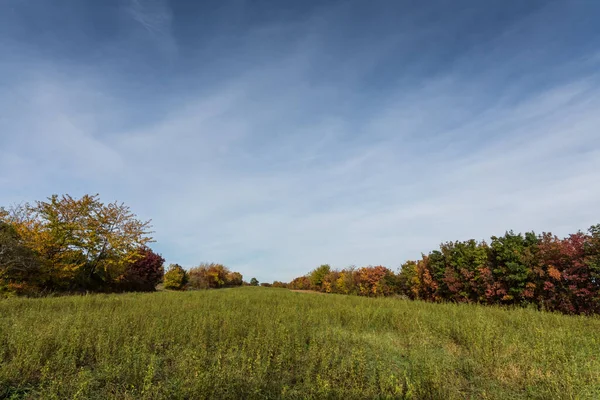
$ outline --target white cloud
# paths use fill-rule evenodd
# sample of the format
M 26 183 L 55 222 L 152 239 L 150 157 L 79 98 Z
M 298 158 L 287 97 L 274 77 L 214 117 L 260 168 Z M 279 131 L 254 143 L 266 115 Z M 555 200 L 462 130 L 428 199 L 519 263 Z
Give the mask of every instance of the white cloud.
M 600 133 L 598 75 L 557 80 L 553 85 L 524 90 L 522 77 L 511 84 L 493 81 L 498 70 L 518 66 L 518 56 L 468 78 L 453 69 L 419 84 L 391 86 L 390 94 L 372 99 L 376 106 L 361 109 L 361 100 L 372 94 L 358 92 L 360 77 L 398 43 L 396 38 L 362 53 L 374 56 L 363 62 L 350 63 L 340 80 L 327 85 L 315 84 L 311 76 L 322 50 L 318 44 L 321 24 L 293 28 L 308 32 L 307 39 L 266 65 L 257 65 L 225 80 L 219 80 L 200 94 L 191 89 L 165 95 L 172 99 L 164 113 L 119 125 L 137 106 L 117 97 L 105 83 L 100 70 L 74 82 L 67 73 L 59 76 L 47 73 L 40 67 L 36 80 L 14 84 L 15 90 L 0 95 L 4 116 L 0 120 L 0 204 L 42 198 L 55 192 L 100 193 L 104 200 L 125 200 L 142 218 L 153 218 L 158 248 L 168 260 L 190 267 L 202 261 L 222 261 L 248 278 L 255 276 L 260 280 L 289 280 L 327 261 L 335 266 L 383 264 L 393 268 L 446 240 L 489 237 L 507 230 L 550 230 L 562 235 L 597 223 L 600 188 Z M 130 11 L 133 18 L 151 35 L 171 36 L 171 17 L 166 2 L 133 0 Z

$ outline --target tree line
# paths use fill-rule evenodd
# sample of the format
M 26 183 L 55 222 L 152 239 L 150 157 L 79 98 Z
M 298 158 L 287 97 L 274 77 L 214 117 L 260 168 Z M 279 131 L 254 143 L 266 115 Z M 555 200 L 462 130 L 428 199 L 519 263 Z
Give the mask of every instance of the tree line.
M 170 289 L 195 288 L 199 289 L 238 286 L 243 284 L 242 275 L 219 264 L 203 264 L 188 271 L 176 264 L 170 266 L 165 274 L 163 257 L 152 250 L 148 245 L 153 242 L 150 221 L 141 221 L 125 204 L 116 202 L 104 204 L 97 195 L 85 195 L 80 198 L 54 195 L 45 200 L 0 209 L 0 296 L 13 295 L 36 295 L 58 292 L 87 292 L 154 291 L 157 285 L 164 280 L 164 287 Z
M 540 309 L 571 314 L 600 314 L 600 225 L 594 225 L 585 232 L 577 232 L 562 239 L 550 233 L 537 235 L 533 232 L 518 234 L 510 231 L 499 237 L 493 236 L 489 242 L 472 240 L 441 243 L 438 249 L 425 254 L 418 260 L 405 262 L 396 273 L 383 266 L 370 266 L 359 268 L 334 269 L 327 265 L 322 265 L 306 275 L 296 278 L 288 283 L 274 282 L 273 286 L 301 290 L 315 290 L 323 292 L 369 296 L 384 296 L 397 295 L 413 299 L 438 302 L 444 301 L 498 305 L 534 306 Z
M 530 232 L 519 234 L 510 231 L 499 237 L 493 236 L 489 242 L 472 240 L 441 243 L 438 249 L 425 254 L 418 260 L 405 262 L 397 272 L 383 266 L 352 267 L 336 270 L 325 264 L 288 283 L 276 281 L 265 286 L 367 296 L 401 296 L 419 300 L 527 306 L 532 305 L 541 309 L 572 314 L 600 314 L 600 224 L 562 238 L 550 233 L 537 234 Z M 244 282 L 241 274 L 216 263 L 204 263 L 187 271 L 176 263 L 164 270 L 164 258 L 148 247 L 153 241 L 150 221 L 142 221 L 123 203 L 102 203 L 97 195 L 85 195 L 80 198 L 54 195 L 46 200 L 0 209 L 0 295 L 36 295 L 54 292 L 86 292 L 153 291 L 161 281 L 167 290 L 210 289 L 260 284 L 254 277 L 249 284 Z

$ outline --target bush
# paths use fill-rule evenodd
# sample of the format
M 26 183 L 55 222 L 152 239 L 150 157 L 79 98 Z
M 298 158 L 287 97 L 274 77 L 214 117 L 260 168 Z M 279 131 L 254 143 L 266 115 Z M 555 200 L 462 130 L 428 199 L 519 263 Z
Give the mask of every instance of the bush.
M 183 290 L 188 281 L 188 275 L 184 269 L 180 265 L 176 264 L 170 264 L 168 271 L 164 275 L 164 285 L 165 289 L 178 290 Z

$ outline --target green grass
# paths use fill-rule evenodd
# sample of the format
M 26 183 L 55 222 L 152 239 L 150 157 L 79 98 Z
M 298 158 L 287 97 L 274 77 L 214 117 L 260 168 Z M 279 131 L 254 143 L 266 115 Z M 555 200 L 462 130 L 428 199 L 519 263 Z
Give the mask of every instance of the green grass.
M 194 399 L 198 398 L 241 399 L 311 398 L 508 399 L 600 399 L 600 318 L 572 317 L 523 309 L 508 310 L 470 305 L 432 304 L 394 299 L 373 299 L 336 295 L 318 295 L 291 292 L 284 289 L 239 288 L 208 291 L 84 296 L 35 299 L 8 299 L 0 301 L 0 398 Z

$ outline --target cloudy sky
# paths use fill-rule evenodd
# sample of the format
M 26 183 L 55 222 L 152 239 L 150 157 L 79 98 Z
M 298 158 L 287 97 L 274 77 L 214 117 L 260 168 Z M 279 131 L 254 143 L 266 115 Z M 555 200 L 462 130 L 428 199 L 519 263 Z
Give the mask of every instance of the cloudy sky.
M 43 199 L 53 193 L 77 195 L 99 193 L 103 201 L 124 201 L 142 218 L 153 220 L 157 250 L 169 261 L 191 267 L 203 261 L 217 261 L 260 281 L 289 280 L 327 262 L 337 267 L 383 264 L 393 269 L 448 240 L 481 239 L 510 230 L 551 231 L 561 236 L 600 222 L 600 1 L 508 1 L 388 1 L 0 0 L 0 205 Z

